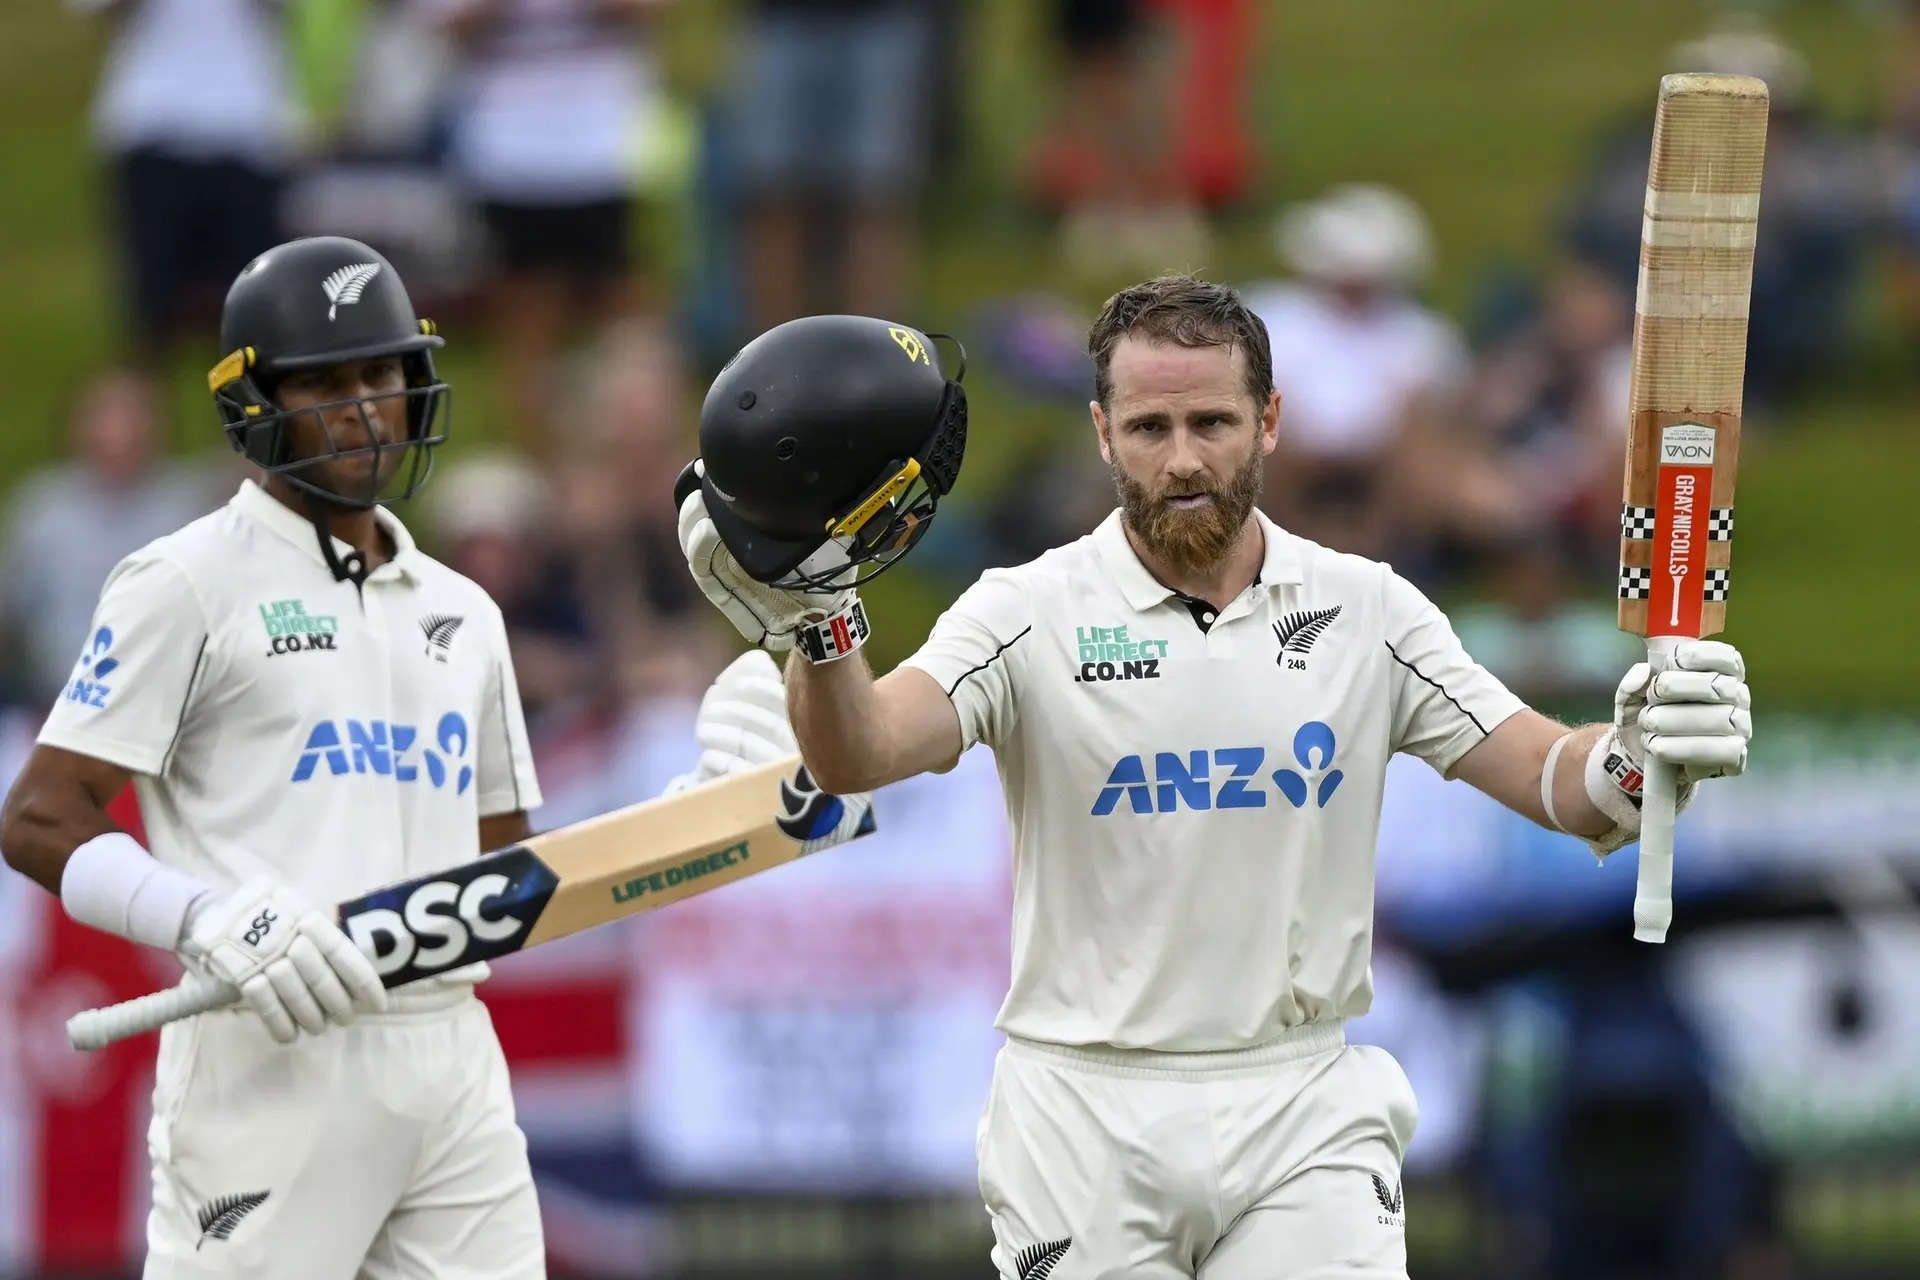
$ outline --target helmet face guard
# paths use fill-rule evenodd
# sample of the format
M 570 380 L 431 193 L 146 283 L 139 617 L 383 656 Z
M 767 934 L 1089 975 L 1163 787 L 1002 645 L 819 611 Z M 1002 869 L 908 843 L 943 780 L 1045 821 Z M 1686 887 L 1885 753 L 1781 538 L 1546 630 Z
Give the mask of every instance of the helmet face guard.
M 209 373 L 209 386 L 232 446 L 270 475 L 280 476 L 296 490 L 332 506 L 362 509 L 410 499 L 424 486 L 433 471 L 433 451 L 448 438 L 451 388 L 436 376 L 429 350 L 441 344 L 428 321 L 421 321 L 421 336 L 392 350 L 354 350 L 298 359 L 256 372 L 257 354 L 250 346 L 229 354 Z M 296 371 L 384 355 L 400 357 L 407 386 L 402 390 L 327 402 L 290 410 L 281 408 L 270 393 L 277 378 Z M 353 403 L 371 417 L 371 404 L 398 399 L 404 402 L 408 430 L 404 439 L 348 448 L 335 446 L 325 418 L 330 412 Z M 331 482 L 313 473 L 334 463 L 369 457 L 374 460 L 361 482 Z M 293 453 L 293 427 L 309 415 L 326 445 L 320 451 L 303 455 Z
M 890 459 L 854 499 L 829 512 L 816 535 L 775 534 L 759 528 L 736 509 L 736 499 L 718 486 L 699 460 L 683 471 L 675 491 L 676 508 L 696 486 L 703 490 L 707 511 L 728 551 L 752 578 L 781 590 L 828 591 L 867 582 L 901 561 L 930 529 L 940 499 L 951 491 L 958 478 L 964 454 L 968 422 L 967 398 L 962 384 L 966 360 L 964 347 L 950 335 L 928 334 L 928 338 L 945 338 L 959 349 L 958 369 L 945 384 L 928 431 L 908 454 Z

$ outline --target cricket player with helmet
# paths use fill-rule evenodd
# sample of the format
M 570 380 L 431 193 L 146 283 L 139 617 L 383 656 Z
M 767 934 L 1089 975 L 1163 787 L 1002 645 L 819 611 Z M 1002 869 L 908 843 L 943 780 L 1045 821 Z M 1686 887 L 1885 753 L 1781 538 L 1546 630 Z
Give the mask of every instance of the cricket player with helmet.
M 1741 656 L 1725 643 L 1683 642 L 1671 671 L 1626 673 L 1611 722 L 1570 729 L 1528 708 L 1466 654 L 1440 610 L 1387 565 L 1322 548 L 1278 527 L 1257 509 L 1262 459 L 1275 447 L 1281 408 L 1265 329 L 1231 289 L 1176 275 L 1116 293 L 1091 329 L 1093 439 L 1112 471 L 1119 508 L 1089 535 L 1016 568 L 988 571 L 950 607 L 914 657 L 876 681 L 859 650 L 870 629 L 856 586 L 894 562 L 921 534 L 958 466 L 965 406 L 923 333 L 859 317 L 811 317 L 773 329 L 748 345 L 715 381 L 702 411 L 699 471 L 680 486 L 680 539 L 701 589 L 752 642 L 785 650 L 791 719 L 808 767 L 827 790 L 862 790 L 953 763 L 976 742 L 994 748 L 1015 835 L 1013 976 L 997 1022 L 1007 1035 L 979 1132 L 979 1174 L 1001 1277 L 1245 1280 L 1406 1274 L 1401 1160 L 1418 1115 L 1406 1076 L 1384 1050 L 1345 1044 L 1343 1023 L 1369 1009 L 1375 842 L 1387 760 L 1401 750 L 1606 854 L 1636 837 L 1641 766 L 1650 758 L 1678 765 L 1686 783 L 1742 771 L 1752 730 Z
M 258 468 L 227 505 L 130 555 L 109 575 L 74 673 L 0 814 L 0 845 L 11 865 L 59 896 L 72 919 L 178 955 L 190 972 L 232 983 L 242 1001 L 162 1031 L 149 1142 L 153 1170 L 147 1277 L 536 1277 L 545 1274 L 540 1218 L 500 1049 L 474 989 L 487 967 L 472 963 L 389 994 L 367 956 L 335 926 L 329 904 L 395 881 L 451 867 L 525 838 L 540 799 L 500 610 L 477 585 L 423 553 L 385 505 L 418 492 L 448 431 L 447 393 L 431 354 L 443 345 L 388 262 L 365 244 L 330 236 L 293 241 L 265 252 L 239 274 L 226 300 L 211 391 L 231 444 Z M 723 672 L 701 705 L 701 763 L 676 789 L 792 754 L 778 670 L 758 652 Z M 103 808 L 131 780 L 152 848 L 115 827 Z M 461 920 L 442 915 L 416 924 L 425 943 L 457 947 Z

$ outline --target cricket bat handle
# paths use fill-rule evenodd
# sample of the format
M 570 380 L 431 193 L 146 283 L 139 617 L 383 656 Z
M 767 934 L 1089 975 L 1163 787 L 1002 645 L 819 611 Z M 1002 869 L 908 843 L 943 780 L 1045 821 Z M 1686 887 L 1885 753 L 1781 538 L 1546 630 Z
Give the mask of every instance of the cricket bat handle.
M 1672 918 L 1672 891 L 1677 782 L 1677 766 L 1654 761 L 1650 756 L 1644 760 L 1638 870 L 1634 910 L 1634 936 L 1637 941 L 1656 944 L 1664 943 Z M 1682 636 L 1653 636 L 1648 638 L 1648 660 L 1654 677 L 1671 665 L 1672 651 Z
M 192 974 L 176 986 L 113 1005 L 82 1011 L 67 1021 L 68 1042 L 77 1050 L 92 1051 L 126 1038 L 160 1028 L 166 1024 L 229 1005 L 240 999 L 237 989 L 222 980 Z

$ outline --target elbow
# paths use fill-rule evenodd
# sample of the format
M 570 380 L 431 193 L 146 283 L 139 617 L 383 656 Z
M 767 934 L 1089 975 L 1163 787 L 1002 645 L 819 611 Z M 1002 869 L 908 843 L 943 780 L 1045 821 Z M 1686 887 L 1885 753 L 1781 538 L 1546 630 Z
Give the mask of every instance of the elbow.
M 13 870 L 25 873 L 28 852 L 34 845 L 34 832 L 45 824 L 36 813 L 32 795 L 25 788 L 15 787 L 6 797 L 4 807 L 0 807 L 0 858 Z
M 816 764 L 814 760 L 803 756 L 803 760 L 814 781 L 822 790 L 835 795 L 848 795 L 872 791 L 886 780 L 876 769 L 861 768 L 844 761 L 835 761 Z

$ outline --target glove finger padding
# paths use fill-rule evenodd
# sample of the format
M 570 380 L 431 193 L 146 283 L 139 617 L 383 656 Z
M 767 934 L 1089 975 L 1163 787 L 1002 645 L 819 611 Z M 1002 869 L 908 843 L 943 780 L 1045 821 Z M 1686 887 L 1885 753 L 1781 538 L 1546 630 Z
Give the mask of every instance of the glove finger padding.
M 263 970 L 237 986 L 242 997 L 264 1024 L 273 1040 L 281 1044 L 291 1044 L 298 1036 L 298 1027 L 273 983 Z
M 1641 712 L 1639 719 L 1643 731 L 1650 739 L 1655 736 L 1715 736 L 1745 741 L 1753 735 L 1751 713 L 1737 705 L 1706 703 L 1664 703 L 1650 706 Z
M 697 488 L 681 504 L 678 521 L 679 539 L 691 571 L 703 594 L 718 608 L 750 643 L 778 653 L 792 647 L 795 635 L 810 614 L 832 614 L 852 599 L 851 583 L 855 567 L 848 565 L 847 584 L 829 592 L 804 592 L 783 590 L 758 582 L 745 572 L 727 549 L 705 507 L 704 496 Z M 844 562 L 844 551 L 829 543 L 802 565 L 803 569 L 817 561 L 830 564 L 836 556 Z
M 288 959 L 297 970 L 308 991 L 328 1020 L 344 1026 L 353 1020 L 355 1010 L 352 998 L 313 938 L 303 931 L 303 935 L 289 948 Z
M 749 643 L 777 650 L 790 647 L 790 635 L 784 641 L 774 632 L 774 620 L 760 615 L 731 579 L 744 577 L 720 538 L 716 527 L 706 514 L 703 495 L 696 490 L 682 506 L 679 518 L 679 538 L 692 574 L 703 595 L 720 610 Z
M 696 726 L 696 738 L 702 748 L 726 752 L 764 763 L 798 753 L 798 747 L 785 714 L 746 704 L 721 703 L 701 714 Z
M 1671 669 L 1682 671 L 1723 673 L 1744 680 L 1744 659 L 1736 648 L 1723 642 L 1707 640 L 1693 640 L 1678 643 L 1674 648 L 1670 664 Z
M 296 938 L 289 948 L 288 955 L 273 961 L 265 967 L 264 973 L 295 1023 L 310 1034 L 319 1034 L 327 1028 L 326 1015 L 306 984 L 301 966 L 294 961 L 293 955 L 303 948 L 310 953 L 308 963 L 320 963 L 310 941 L 303 937 Z
M 764 651 L 754 650 L 733 661 L 715 680 L 702 699 L 696 723 L 696 738 L 702 749 L 696 780 L 702 782 L 797 754 L 798 748 L 787 717 L 785 684 L 776 665 Z
M 1747 707 L 1751 706 L 1751 696 L 1747 685 L 1736 676 L 1724 673 L 1668 670 L 1655 677 L 1648 689 L 1647 700 L 1654 703 L 1719 703 Z
M 316 915 L 319 926 L 305 931 L 335 978 L 344 989 L 355 1013 L 381 1013 L 388 1008 L 388 993 L 371 959 L 337 928 Z
M 1695 780 L 1716 777 L 1735 776 L 1744 772 L 1749 750 L 1746 739 L 1727 736 L 1656 736 L 1648 740 L 1648 752 L 1655 760 L 1681 769 L 1685 780 Z

